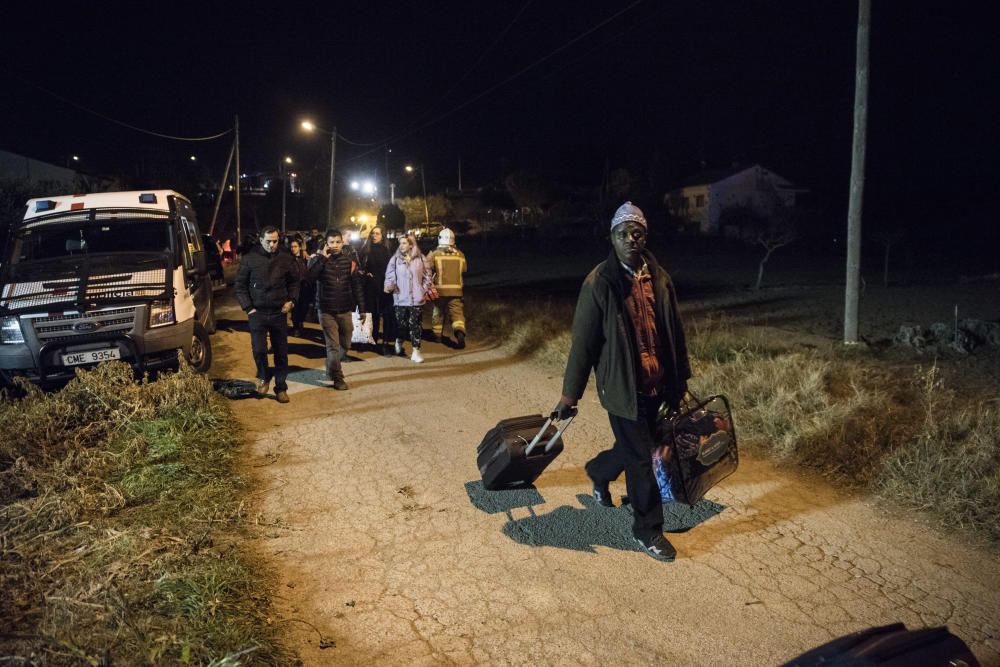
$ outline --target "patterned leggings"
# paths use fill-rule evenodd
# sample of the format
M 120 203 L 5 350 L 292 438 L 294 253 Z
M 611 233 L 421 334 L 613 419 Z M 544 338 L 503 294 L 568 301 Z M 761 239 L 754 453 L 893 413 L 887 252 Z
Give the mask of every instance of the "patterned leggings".
M 421 343 L 422 333 L 422 306 L 394 306 L 396 322 L 397 339 L 402 339 L 401 337 L 408 333 L 412 344 L 414 348 L 419 348 Z

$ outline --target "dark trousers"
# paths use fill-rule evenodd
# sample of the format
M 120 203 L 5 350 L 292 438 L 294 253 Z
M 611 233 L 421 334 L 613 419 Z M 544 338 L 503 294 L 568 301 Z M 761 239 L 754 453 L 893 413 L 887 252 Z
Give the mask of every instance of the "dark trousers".
M 323 330 L 326 352 L 326 371 L 328 379 L 332 380 L 343 379 L 343 374 L 341 362 L 350 348 L 353 330 L 352 312 L 330 313 L 320 311 L 318 315 Z
M 614 481 L 624 470 L 628 496 L 633 509 L 633 533 L 637 536 L 645 537 L 657 531 L 662 531 L 663 517 L 661 497 L 652 466 L 652 452 L 654 445 L 655 420 L 661 400 L 639 395 L 637 399 L 638 405 L 638 415 L 635 421 L 609 414 L 610 423 L 616 440 L 612 448 L 601 452 L 585 465 L 587 472 L 598 481 Z
M 314 284 L 306 281 L 300 282 L 300 298 L 295 304 L 291 313 L 292 318 L 293 328 L 298 329 L 303 329 L 307 314 L 313 305 L 314 293 Z
M 256 366 L 257 378 L 268 382 L 273 377 L 275 383 L 274 387 L 275 391 L 286 391 L 288 370 L 287 315 L 281 311 L 265 312 L 258 310 L 247 317 L 251 335 L 252 353 Z M 272 374 L 268 367 L 268 335 L 274 355 L 274 369 Z
M 380 341 L 386 342 L 391 341 L 396 337 L 396 326 L 394 313 L 393 296 L 392 294 L 381 292 L 372 301 L 370 306 L 371 308 L 373 329 L 372 331 L 373 339 L 376 343 Z
M 419 349 L 421 345 L 422 333 L 422 306 L 395 306 L 394 311 L 397 327 L 396 338 L 401 340 L 408 335 L 413 347 Z

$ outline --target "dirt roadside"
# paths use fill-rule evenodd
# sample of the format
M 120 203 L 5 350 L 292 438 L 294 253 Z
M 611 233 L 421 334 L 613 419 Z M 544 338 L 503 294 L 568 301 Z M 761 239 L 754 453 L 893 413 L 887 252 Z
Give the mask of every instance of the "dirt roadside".
M 634 550 L 628 541 L 629 511 L 596 507 L 590 500 L 582 463 L 612 440 L 606 417 L 590 389 L 567 436 L 568 448 L 531 491 L 492 495 L 481 490 L 474 451 L 483 433 L 500 418 L 544 410 L 558 396 L 562 379 L 494 348 L 474 346 L 459 353 L 436 344 L 425 344 L 425 365 L 363 352 L 344 367 L 352 390 L 340 393 L 321 386 L 322 350 L 316 343 L 292 339 L 291 404 L 282 406 L 271 398 L 232 403 L 249 433 L 244 465 L 258 483 L 263 534 L 255 546 L 279 572 L 279 617 L 305 664 L 593 664 L 775 665 L 835 636 L 899 620 L 911 627 L 946 624 L 970 644 L 984 665 L 1000 665 L 1000 563 L 993 552 L 959 542 L 911 518 L 891 517 L 871 501 L 834 490 L 819 479 L 790 473 L 750 459 L 693 512 L 667 508 L 667 527 L 680 554 L 675 564 L 661 564 Z M 229 304 L 218 315 L 230 329 L 215 335 L 213 377 L 249 378 L 253 375 L 244 318 Z M 625 488 L 621 481 L 611 487 L 617 502 Z

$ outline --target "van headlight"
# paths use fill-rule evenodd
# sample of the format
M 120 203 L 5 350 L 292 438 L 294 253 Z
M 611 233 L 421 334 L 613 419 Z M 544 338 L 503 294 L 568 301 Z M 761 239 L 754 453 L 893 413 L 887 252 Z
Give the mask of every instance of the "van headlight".
M 22 344 L 25 342 L 21 328 L 19 318 L 15 316 L 5 316 L 0 319 L 0 344 Z
M 149 310 L 149 327 L 152 328 L 174 324 L 175 318 L 174 306 L 172 301 L 158 301 L 151 304 Z

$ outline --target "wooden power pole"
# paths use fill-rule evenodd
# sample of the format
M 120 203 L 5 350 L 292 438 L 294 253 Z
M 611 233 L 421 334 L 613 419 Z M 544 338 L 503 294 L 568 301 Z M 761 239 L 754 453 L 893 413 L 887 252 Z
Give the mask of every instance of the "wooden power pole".
M 865 162 L 869 67 L 869 33 L 871 0 L 859 0 L 859 9 L 856 52 L 856 76 L 853 137 L 853 150 L 849 200 L 844 332 L 844 343 L 849 345 L 858 343 L 858 322 L 861 252 L 861 225 Z

